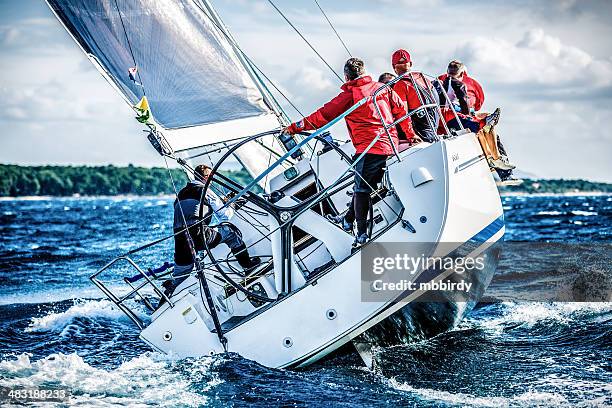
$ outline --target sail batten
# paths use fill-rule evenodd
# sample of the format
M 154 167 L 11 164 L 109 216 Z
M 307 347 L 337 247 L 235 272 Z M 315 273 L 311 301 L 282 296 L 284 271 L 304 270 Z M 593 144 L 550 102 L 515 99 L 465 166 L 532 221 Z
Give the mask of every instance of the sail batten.
M 266 103 L 260 91 L 236 54 L 227 37 L 203 10 L 190 0 L 47 0 L 57 17 L 86 53 L 95 59 L 127 101 L 133 105 L 146 93 L 156 123 L 167 129 L 183 128 L 237 121 L 265 116 L 273 113 Z

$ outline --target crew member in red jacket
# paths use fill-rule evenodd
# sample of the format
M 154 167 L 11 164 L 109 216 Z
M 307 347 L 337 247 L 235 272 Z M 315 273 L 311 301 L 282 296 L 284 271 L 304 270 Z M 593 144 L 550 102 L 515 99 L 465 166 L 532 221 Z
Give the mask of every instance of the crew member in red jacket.
M 449 128 L 459 130 L 458 117 L 463 127 L 469 129 L 477 135 L 490 165 L 498 174 L 502 181 L 512 185 L 517 181 L 511 176 L 515 165 L 510 164 L 505 149 L 494 129 L 499 120 L 501 109 L 497 108 L 492 114 L 477 112 L 482 108 L 485 98 L 483 89 L 478 81 L 469 76 L 463 63 L 454 59 L 449 63 L 446 74 L 441 74 L 439 78 L 448 96 L 448 101 L 442 101 L 441 105 L 447 105 L 443 110 L 443 114 Z
M 389 129 L 391 140 L 386 133 L 371 96 L 384 84 L 373 81 L 371 77 L 366 75 L 363 60 L 352 58 L 345 63 L 344 70 L 346 83 L 341 86 L 342 92 L 322 107 L 310 115 L 284 129 L 284 133 L 293 134 L 303 131 L 314 130 L 325 125 L 342 114 L 366 96 L 369 100 L 345 117 L 349 134 L 356 151 L 353 160 L 357 159 L 368 147 L 373 142 L 372 146 L 355 165 L 355 183 L 352 204 L 345 216 L 329 217 L 333 222 L 340 223 L 345 231 L 351 231 L 356 220 L 357 230 L 355 245 L 363 245 L 367 240 L 367 218 L 370 202 L 370 193 L 382 179 L 387 158 L 394 153 L 392 145 L 398 146 L 397 131 L 393 128 Z M 407 114 L 404 105 L 394 91 L 388 88 L 377 97 L 377 104 L 387 125 Z M 404 131 L 412 137 L 405 120 L 399 124 L 404 127 Z
M 402 100 L 406 103 L 407 111 L 412 111 L 424 104 L 434 104 L 437 106 L 439 102 L 437 93 L 430 81 L 419 72 L 413 72 L 402 78 L 392 86 L 394 90 Z M 411 132 L 416 134 L 423 140 L 433 143 L 438 139 L 436 135 L 439 119 L 438 110 L 434 107 L 418 110 L 410 119 L 408 125 L 412 128 Z M 393 53 L 392 58 L 392 66 L 397 75 L 402 75 L 411 71 L 412 67 L 411 57 L 408 51 L 400 49 Z
M 444 118 L 448 125 L 452 129 L 460 129 L 455 114 L 455 112 L 464 128 L 467 128 L 476 133 L 485 126 L 489 125 L 493 127 L 498 123 L 500 115 L 500 110 L 498 107 L 492 114 L 482 113 L 478 113 L 484 103 L 485 98 L 483 89 L 479 82 L 473 78 L 469 76 L 463 63 L 457 60 L 453 60 L 448 64 L 447 73 L 443 74 L 438 77 L 448 96 L 448 102 L 443 95 L 441 101 L 441 105 L 444 106 L 443 111 Z

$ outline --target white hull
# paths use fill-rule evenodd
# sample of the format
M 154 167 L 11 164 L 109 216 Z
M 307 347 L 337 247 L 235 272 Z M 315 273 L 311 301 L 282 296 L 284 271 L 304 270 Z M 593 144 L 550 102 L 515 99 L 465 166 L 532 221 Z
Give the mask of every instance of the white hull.
M 221 320 L 226 322 L 227 350 L 270 367 L 304 366 L 314 362 L 354 339 L 363 342 L 362 334 L 409 304 L 423 293 L 406 293 L 403 302 L 363 302 L 362 295 L 360 252 L 350 255 L 351 236 L 334 227 L 330 232 L 317 225 L 324 218 L 309 211 L 297 220 L 296 224 L 322 241 L 326 248 L 326 254 L 338 262 L 336 266 L 306 282 L 298 276 L 293 279 L 295 290 L 283 299 L 252 313 L 252 306 L 244 295 L 229 297 L 218 310 Z M 377 238 L 377 242 L 448 242 L 463 243 L 474 240 L 478 241 L 475 252 L 481 252 L 502 238 L 504 232 L 503 213 L 498 191 L 474 134 L 467 134 L 422 147 L 413 148 L 400 153 L 402 161 L 394 161 L 388 165 L 390 182 L 401 202 L 390 196 L 390 206 L 402 210 L 401 219 L 409 222 L 416 232 L 410 232 L 400 220 L 394 224 L 384 205 L 377 208 L 383 219 L 378 232 L 387 230 Z M 153 320 L 141 333 L 142 338 L 156 349 L 182 357 L 216 354 L 224 351 L 215 332 L 211 330 L 211 320 L 204 307 L 195 278 L 191 278 L 173 296 L 174 307 L 163 307 L 153 315 Z M 260 281 L 269 296 L 279 287 L 272 276 Z M 228 319 L 233 315 L 240 315 L 241 307 L 249 311 L 249 317 L 235 325 Z M 466 312 L 465 306 L 462 311 L 455 310 L 450 326 Z M 480 286 L 484 290 L 494 270 L 494 264 Z M 442 271 L 435 279 L 441 279 L 454 271 Z M 248 235 L 249 223 L 237 224 Z M 323 180 L 325 174 L 321 169 L 318 173 Z M 270 246 L 270 242 L 262 242 L 262 246 Z

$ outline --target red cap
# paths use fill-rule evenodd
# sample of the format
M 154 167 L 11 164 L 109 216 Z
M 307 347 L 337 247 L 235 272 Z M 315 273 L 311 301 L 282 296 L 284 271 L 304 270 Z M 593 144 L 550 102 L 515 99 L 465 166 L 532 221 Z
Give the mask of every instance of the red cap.
M 400 50 L 395 51 L 392 56 L 392 65 L 401 64 L 411 62 L 411 57 L 408 51 L 407 51 L 403 49 L 398 49 Z

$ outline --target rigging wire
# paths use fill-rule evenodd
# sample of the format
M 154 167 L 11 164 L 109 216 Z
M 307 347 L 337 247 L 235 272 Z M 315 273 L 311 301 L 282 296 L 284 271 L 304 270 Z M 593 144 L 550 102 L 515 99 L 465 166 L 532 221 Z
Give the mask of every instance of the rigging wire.
M 138 67 L 128 34 L 118 5 L 117 0 L 114 0 L 115 5 L 117 10 L 124 33 L 127 44 L 136 70 L 136 74 L 138 77 L 144 96 L 146 96 L 146 92 L 142 78 L 138 69 Z
M 350 58 L 351 57 L 352 59 L 352 55 L 350 51 L 345 43 L 337 31 L 325 12 L 320 5 L 318 1 L 319 0 L 314 0 L 317 6 L 329 24 L 332 29 L 344 48 L 347 52 Z
M 239 51 L 246 61 L 262 75 L 272 86 L 288 103 L 299 115 L 303 117 L 305 116 L 300 110 L 283 92 L 262 70 L 242 49 L 224 30 L 219 24 L 209 17 L 207 13 L 202 7 L 196 0 L 192 0 L 195 5 L 199 8 L 202 13 L 207 16 L 209 22 L 215 26 L 225 38 L 229 42 L 234 46 L 237 51 Z
M 286 16 L 276 5 L 272 0 L 267 0 L 272 6 L 281 16 L 293 29 L 311 49 L 321 60 L 334 74 L 340 81 L 342 83 L 346 82 L 343 79 L 329 64 L 316 49 L 304 36 Z

